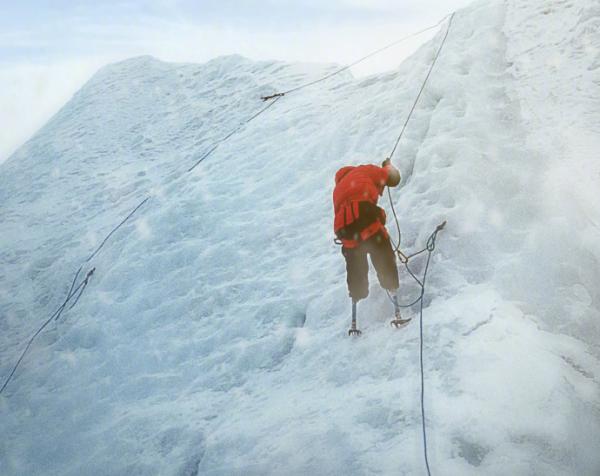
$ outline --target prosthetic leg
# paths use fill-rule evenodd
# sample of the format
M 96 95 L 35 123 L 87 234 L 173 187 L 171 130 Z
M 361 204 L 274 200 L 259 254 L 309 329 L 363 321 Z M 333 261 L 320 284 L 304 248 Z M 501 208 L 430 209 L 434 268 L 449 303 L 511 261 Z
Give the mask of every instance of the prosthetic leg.
M 357 310 L 356 312 L 357 302 L 353 300 L 352 301 L 352 320 L 351 327 L 348 331 L 348 335 L 360 336 L 362 333 L 361 331 L 357 329 L 356 324 L 356 316 Z
M 395 317 L 390 323 L 390 325 L 399 328 L 406 326 L 410 321 L 412 319 L 404 319 L 401 317 L 400 308 L 397 298 L 397 291 L 392 291 L 394 292 L 389 293 L 391 299 L 394 305 L 394 311 Z

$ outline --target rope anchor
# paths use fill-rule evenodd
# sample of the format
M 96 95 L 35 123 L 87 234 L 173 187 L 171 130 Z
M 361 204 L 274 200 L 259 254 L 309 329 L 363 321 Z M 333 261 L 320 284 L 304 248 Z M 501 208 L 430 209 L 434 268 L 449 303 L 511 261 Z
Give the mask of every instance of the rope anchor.
M 266 102 L 268 100 L 270 100 L 278 97 L 282 97 L 286 94 L 282 92 L 283 93 L 276 93 L 271 95 L 265 96 L 261 96 L 261 99 Z

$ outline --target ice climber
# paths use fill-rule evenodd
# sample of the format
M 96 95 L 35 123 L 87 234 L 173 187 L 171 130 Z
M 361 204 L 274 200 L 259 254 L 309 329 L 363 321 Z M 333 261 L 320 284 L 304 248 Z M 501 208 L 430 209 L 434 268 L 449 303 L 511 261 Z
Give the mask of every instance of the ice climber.
M 333 192 L 334 212 L 334 231 L 342 247 L 342 253 L 346 261 L 347 283 L 350 296 L 352 300 L 352 326 L 348 334 L 359 336 L 360 332 L 356 327 L 356 303 L 368 296 L 368 254 L 376 271 L 380 285 L 388 292 L 394 304 L 396 319 L 391 322 L 398 326 L 409 322 L 400 318 L 397 296 L 399 284 L 395 253 L 391 244 L 388 232 L 385 227 L 386 219 L 385 211 L 376 205 L 386 186 L 395 187 L 400 183 L 401 177 L 399 171 L 391 163 L 390 159 L 386 159 L 381 166 L 371 165 L 347 166 L 338 170 L 335 176 L 335 187 Z

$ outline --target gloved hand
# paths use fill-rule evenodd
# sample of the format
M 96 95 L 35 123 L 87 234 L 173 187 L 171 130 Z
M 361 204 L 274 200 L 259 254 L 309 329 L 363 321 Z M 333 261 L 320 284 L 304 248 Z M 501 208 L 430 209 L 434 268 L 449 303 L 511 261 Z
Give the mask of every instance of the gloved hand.
M 391 158 L 387 158 L 382 162 L 381 167 L 385 167 L 389 165 L 391 165 Z

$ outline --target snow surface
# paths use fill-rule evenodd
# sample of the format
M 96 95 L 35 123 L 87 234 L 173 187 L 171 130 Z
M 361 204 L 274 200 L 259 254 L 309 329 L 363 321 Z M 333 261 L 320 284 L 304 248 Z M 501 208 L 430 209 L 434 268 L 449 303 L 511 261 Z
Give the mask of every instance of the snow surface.
M 186 172 L 215 142 L 263 106 L 257 97 L 292 87 L 332 71 L 336 66 L 255 62 L 236 56 L 219 58 L 202 65 L 167 64 L 145 56 L 105 67 L 32 139 L 0 167 L 0 375 L 7 376 L 27 340 L 63 301 L 76 269 L 114 227 L 146 196 L 152 197 L 88 265 L 98 268 L 79 303 L 41 333 L 0 399 L 0 473 L 10 475 L 424 474 L 419 403 L 418 324 L 396 331 L 390 329 L 391 306 L 373 278 L 369 300 L 359 303 L 360 340 L 346 337 L 350 309 L 341 254 L 331 240 L 333 174 L 341 165 L 380 162 L 388 153 L 445 31 L 440 33 L 394 71 L 358 80 L 346 73 L 285 97 L 237 133 L 190 173 Z M 446 45 L 395 157 L 405 181 L 392 195 L 401 219 L 405 252 L 419 250 L 436 224 L 447 218 L 449 226 L 439 237 L 428 282 L 424 322 L 427 425 L 432 473 L 452 475 L 600 475 L 600 287 L 599 129 L 600 125 L 600 6 L 596 0 L 484 1 L 456 13 Z M 408 302 L 419 290 L 402 274 L 402 297 Z

